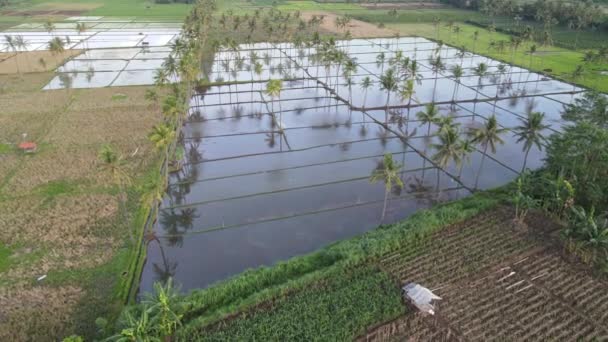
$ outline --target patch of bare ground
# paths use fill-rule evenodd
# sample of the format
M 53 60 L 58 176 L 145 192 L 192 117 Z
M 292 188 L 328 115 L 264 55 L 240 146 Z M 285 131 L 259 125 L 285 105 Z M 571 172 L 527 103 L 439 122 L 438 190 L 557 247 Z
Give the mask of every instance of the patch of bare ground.
M 360 38 L 383 37 L 391 36 L 397 32 L 391 29 L 383 28 L 379 28 L 375 25 L 355 19 L 352 19 L 348 27 L 344 30 L 336 28 L 335 19 L 339 16 L 333 13 L 322 11 L 304 11 L 302 14 L 302 19 L 306 21 L 310 19 L 314 16 L 324 16 L 324 19 L 319 28 L 324 32 L 328 33 L 343 34 L 347 30 L 349 30 L 353 38 Z
M 416 10 L 417 9 L 435 9 L 444 8 L 448 7 L 441 3 L 431 2 L 404 2 L 402 3 L 389 3 L 359 4 L 363 7 L 369 9 L 376 9 L 380 10 L 393 9 Z
M 79 287 L 67 286 L 62 287 L 36 286 L 35 287 L 6 289 L 0 288 L 0 341 L 30 341 L 59 340 L 70 333 L 70 323 L 73 319 L 72 315 L 75 307 L 82 295 L 82 291 Z
M 14 53 L 15 52 L 8 52 L 0 53 L 0 74 L 38 73 L 55 70 L 60 65 L 64 64 L 65 60 L 74 56 L 81 54 L 83 50 L 65 50 L 64 52 L 55 54 L 49 51 L 45 50 L 43 51 L 34 51 Z
M 530 215 L 523 226 L 513 224 L 511 208 L 500 208 L 443 230 L 420 245 L 386 255 L 380 262 L 383 269 L 391 274 L 399 284 L 417 282 L 429 288 L 444 299 L 438 302 L 436 316 L 423 316 L 412 311 L 396 320 L 370 329 L 360 340 L 371 341 L 406 340 L 426 341 L 447 340 L 592 340 L 602 340 L 608 338 L 608 328 L 605 324 L 608 310 L 608 283 L 594 276 L 584 265 L 569 262 L 553 239 L 558 225 L 538 212 Z

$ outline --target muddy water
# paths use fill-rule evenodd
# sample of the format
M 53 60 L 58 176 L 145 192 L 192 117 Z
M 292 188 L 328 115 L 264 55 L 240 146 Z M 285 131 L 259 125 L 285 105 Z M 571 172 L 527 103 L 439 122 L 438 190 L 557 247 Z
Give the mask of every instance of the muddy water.
M 155 229 L 159 240 L 148 245 L 148 258 L 141 279 L 141 290 L 149 291 L 155 281 L 174 277 L 184 289 L 203 288 L 246 270 L 312 251 L 331 243 L 407 217 L 417 210 L 468 195 L 476 188 L 485 189 L 502 185 L 516 177 L 524 164 L 522 146 L 509 132 L 503 135 L 504 145 L 484 157 L 480 146 L 461 169 L 452 164 L 440 170 L 431 162 L 438 127 L 419 122 L 415 116 L 429 101 L 448 102 L 455 96 L 456 104 L 439 104 L 440 114 L 452 116 L 462 130 L 481 126 L 494 113 L 502 127 L 514 128 L 530 110 L 545 112 L 551 128 L 544 133 L 548 135 L 562 127 L 560 116 L 563 104 L 572 101 L 572 86 L 516 68 L 507 69 L 505 74 L 495 75 L 498 62 L 470 54 L 460 57 L 455 49 L 444 48 L 437 52 L 435 43 L 419 38 L 403 38 L 398 41 L 394 39 L 360 40 L 338 43 L 359 63 L 350 87 L 336 66 L 317 66 L 312 49 L 300 49 L 287 45 L 257 44 L 243 47 L 239 53 L 219 52 L 208 79 L 254 82 L 212 87 L 192 98 L 189 119 L 184 129 L 185 167 L 178 173 L 172 174 Z M 397 107 L 409 102 L 393 94 L 389 100 L 390 110 L 384 110 L 388 95 L 379 87 L 379 78 L 398 49 L 405 55 L 418 60 L 420 77 L 410 109 Z M 401 175 L 406 187 L 391 191 L 383 220 L 384 184 L 368 182 L 370 175 L 378 167 L 384 153 L 390 153 L 403 167 Z M 435 72 L 429 66 L 428 57 L 438 52 L 449 67 L 458 64 L 466 69 L 456 93 L 456 84 L 447 71 Z M 272 98 L 264 93 L 265 80 L 283 77 L 293 79 L 284 83 L 280 98 Z M 527 167 L 536 168 L 542 164 L 543 152 L 533 147 L 528 158 Z M 480 62 L 487 63 L 493 76 L 477 77 L 471 70 Z M 264 66 L 261 74 L 254 73 L 250 67 L 252 50 Z M 365 91 L 358 85 L 365 76 L 375 83 Z M 385 52 L 386 63 L 376 63 L 378 52 Z M 517 93 L 527 97 L 514 100 L 505 98 Z M 493 100 L 497 93 L 504 99 Z

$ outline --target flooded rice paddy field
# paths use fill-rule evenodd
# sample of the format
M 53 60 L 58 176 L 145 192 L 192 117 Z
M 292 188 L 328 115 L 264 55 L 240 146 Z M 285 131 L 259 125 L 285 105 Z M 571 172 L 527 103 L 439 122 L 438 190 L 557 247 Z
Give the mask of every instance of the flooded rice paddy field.
M 271 264 L 364 232 L 384 223 L 391 223 L 405 218 L 417 210 L 468 195 L 475 189 L 487 189 L 505 184 L 517 176 L 524 163 L 523 147 L 510 132 L 503 135 L 504 144 L 484 159 L 479 146 L 461 172 L 454 164 L 440 170 L 431 161 L 437 126 L 419 123 L 415 114 L 431 101 L 437 102 L 442 115 L 451 116 L 463 129 L 480 126 L 495 112 L 501 127 L 512 128 L 531 110 L 545 112 L 551 128 L 544 134 L 548 135 L 561 128 L 560 111 L 575 98 L 573 86 L 515 67 L 500 75 L 495 75 L 499 62 L 469 53 L 460 57 L 455 49 L 443 47 L 439 53 L 449 67 L 458 63 L 466 69 L 456 96 L 456 104 L 450 104 L 456 84 L 447 71 L 436 74 L 430 69 L 428 58 L 438 46 L 422 38 L 397 39 L 352 40 L 337 43 L 358 63 L 350 88 L 336 66 L 326 68 L 307 56 L 315 55 L 312 48 L 299 49 L 287 44 L 265 44 L 243 45 L 239 51 L 223 51 L 217 54 L 208 78 L 212 80 L 236 81 L 240 84 L 212 86 L 192 98 L 189 118 L 184 128 L 185 163 L 181 172 L 172 174 L 155 229 L 160 243 L 150 243 L 140 290 L 149 291 L 154 281 L 175 277 L 184 290 L 204 287 L 250 268 Z M 387 96 L 378 83 L 380 74 L 389 67 L 389 60 L 399 50 L 419 63 L 421 77 L 410 109 L 403 105 L 408 102 L 392 94 L 388 110 L 384 110 Z M 386 216 L 381 222 L 385 184 L 369 182 L 369 177 L 378 166 L 384 153 L 392 153 L 396 161 L 404 165 L 400 176 L 406 186 L 390 193 Z M 279 100 L 265 95 L 266 80 L 285 78 Z M 543 152 L 533 147 L 526 166 L 537 169 L 542 163 Z M 480 62 L 488 63 L 491 75 L 480 78 L 471 70 Z M 264 69 L 258 74 L 251 66 L 251 51 L 259 57 Z M 365 76 L 371 77 L 375 84 L 366 93 L 359 85 Z M 386 53 L 386 63 L 378 64 L 375 57 L 381 52 Z
M 55 22 L 53 31 L 48 32 L 42 23 L 27 23 L 16 26 L 2 33 L 3 35 L 20 36 L 26 41 L 25 47 L 18 48 L 19 51 L 35 51 L 48 50 L 49 41 L 58 37 L 65 43 L 65 49 L 82 49 L 83 53 L 69 60 L 57 70 L 57 74 L 43 89 L 82 88 L 94 88 L 112 86 L 147 85 L 154 83 L 154 73 L 162 64 L 165 58 L 169 56 L 171 49 L 169 45 L 179 36 L 181 24 L 165 22 L 144 22 L 126 18 L 115 19 L 107 17 L 71 17 L 67 19 L 73 22 Z M 0 52 L 12 51 L 4 39 L 0 39 Z M 76 30 L 76 23 L 85 23 L 86 29 L 83 33 Z

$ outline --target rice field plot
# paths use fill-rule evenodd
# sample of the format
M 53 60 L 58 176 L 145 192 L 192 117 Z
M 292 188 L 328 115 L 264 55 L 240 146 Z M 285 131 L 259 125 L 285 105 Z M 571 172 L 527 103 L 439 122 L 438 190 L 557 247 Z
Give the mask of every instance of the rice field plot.
M 399 283 L 418 282 L 431 289 L 443 299 L 438 302 L 436 317 L 425 317 L 411 312 L 394 321 L 373 329 L 363 337 L 367 340 L 393 340 L 413 338 L 417 340 L 486 340 L 490 339 L 545 340 L 605 340 L 608 336 L 606 309 L 608 302 L 608 283 L 592 276 L 584 266 L 565 261 L 557 245 L 551 245 L 551 236 L 558 227 L 547 227 L 547 220 L 528 220 L 529 231 L 513 228 L 511 210 L 499 209 L 460 224 L 438 233 L 436 237 L 426 240 L 421 246 L 387 255 L 381 261 L 382 268 L 391 274 Z M 419 248 L 426 249 L 429 253 L 419 253 L 417 258 L 409 258 Z
M 17 56 L 22 60 L 36 65 L 40 62 L 36 55 L 49 49 L 49 41 L 58 37 L 64 42 L 66 50 L 81 52 L 65 61 L 54 54 L 44 56 L 45 64 L 58 64 L 56 75 L 44 88 L 45 90 L 71 88 L 95 88 L 117 86 L 150 85 L 154 83 L 154 72 L 159 69 L 171 51 L 170 44 L 179 36 L 181 24 L 164 22 L 143 22 L 130 19 L 116 19 L 100 17 L 75 17 L 73 22 L 57 22 L 53 31 L 49 32 L 44 29 L 42 24 L 30 23 L 18 25 L 4 32 L 5 37 L 0 43 L 0 52 L 12 53 L 12 56 L 1 61 L 0 66 L 5 65 L 14 70 L 18 62 L 13 61 Z M 23 38 L 25 45 L 13 50 L 6 40 L 6 36 Z M 75 26 L 83 22 L 86 26 L 85 31 L 78 31 Z
M 336 43 L 355 63 L 356 67 L 350 71 L 350 82 L 343 76 L 344 65 L 321 62 L 315 48 L 284 43 L 256 43 L 218 52 L 212 66 L 203 77 L 217 83 L 199 91 L 191 100 L 188 120 L 184 128 L 184 157 L 182 170 L 171 175 L 168 190 L 160 210 L 156 233 L 159 243 L 150 245 L 141 283 L 141 290 L 150 290 L 154 281 L 175 277 L 185 290 L 204 287 L 250 268 L 266 265 L 314 250 L 325 245 L 404 218 L 419 209 L 468 195 L 476 189 L 487 189 L 505 184 L 516 177 L 524 164 L 523 146 L 509 131 L 501 136 L 504 142 L 495 153 L 478 146 L 461 169 L 452 163 L 440 168 L 433 160 L 439 127 L 419 120 L 416 114 L 434 102 L 441 116 L 459 126 L 462 131 L 484 125 L 494 113 L 501 128 L 512 129 L 532 110 L 545 112 L 551 127 L 544 132 L 546 136 L 561 129 L 560 113 L 563 106 L 577 96 L 578 88 L 516 67 L 500 67 L 498 62 L 471 53 L 459 54 L 457 50 L 422 38 L 395 39 L 355 39 Z M 418 76 L 411 102 L 381 89 L 380 76 L 390 67 L 397 56 L 406 56 L 418 63 Z M 384 153 L 391 153 L 396 161 L 403 165 L 400 176 L 405 185 L 403 189 L 395 188 L 387 195 L 386 215 L 382 217 L 385 200 L 384 184 L 369 182 L 370 175 L 378 168 Z M 532 148 L 526 166 L 534 168 L 540 167 L 543 151 Z M 270 79 L 283 79 L 281 94 L 269 95 L 265 87 Z M 447 68 L 435 73 L 429 63 L 429 56 L 441 56 Z M 460 64 L 465 72 L 459 83 L 452 78 L 448 70 Z M 488 72 L 480 76 L 473 72 L 479 62 L 488 65 Z M 364 90 L 360 85 L 368 76 L 372 85 Z M 486 243 L 500 243 L 490 235 Z M 380 54 L 384 56 L 384 62 L 377 62 Z

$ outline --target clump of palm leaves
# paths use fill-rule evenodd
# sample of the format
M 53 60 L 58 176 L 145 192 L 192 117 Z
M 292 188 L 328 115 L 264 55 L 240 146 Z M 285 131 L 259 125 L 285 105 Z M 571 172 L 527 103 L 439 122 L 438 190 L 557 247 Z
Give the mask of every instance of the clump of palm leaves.
M 190 304 L 180 295 L 177 287 L 175 287 L 171 278 L 165 284 L 157 283 L 154 284 L 154 293 L 146 295 L 139 305 L 126 308 L 122 313 L 118 322 L 118 333 L 108 338 L 107 341 L 171 341 L 176 331 L 181 325 L 181 321 L 184 314 L 190 308 Z
M 567 229 L 563 230 L 562 234 L 566 239 L 566 245 L 569 250 L 579 256 L 584 262 L 594 264 L 599 263 L 603 267 L 608 267 L 608 215 L 604 213 L 596 216 L 595 207 L 587 210 L 579 206 L 575 206 L 570 209 Z

